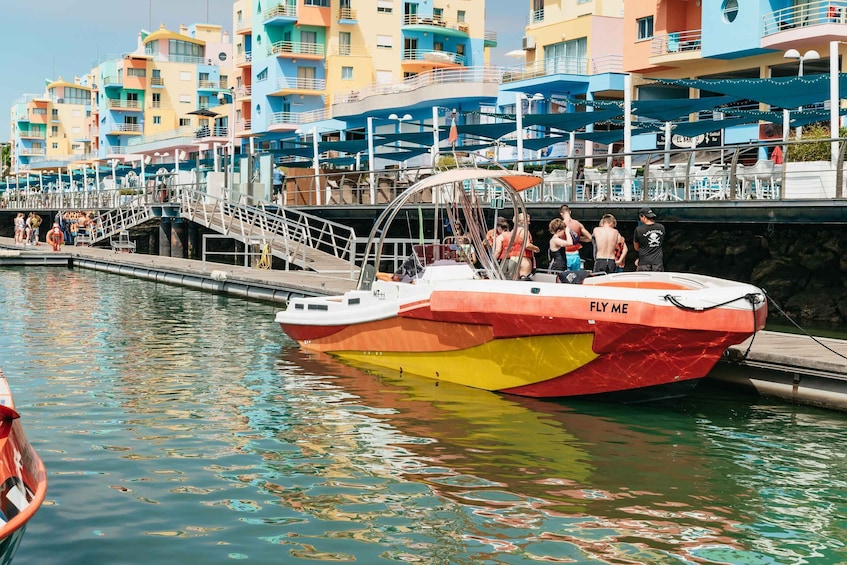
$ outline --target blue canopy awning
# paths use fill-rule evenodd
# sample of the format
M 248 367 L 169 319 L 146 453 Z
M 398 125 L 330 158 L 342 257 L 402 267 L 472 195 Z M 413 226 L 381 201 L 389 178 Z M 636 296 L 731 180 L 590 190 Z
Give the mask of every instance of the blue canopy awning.
M 672 99 L 638 100 L 632 101 L 632 113 L 638 116 L 664 121 L 671 121 L 705 110 L 709 110 L 738 101 L 738 98 L 729 96 L 717 96 L 692 99 Z
M 819 103 L 829 99 L 830 74 L 820 74 L 800 77 L 779 77 L 763 79 L 657 79 L 657 81 L 665 84 L 697 89 L 755 101 L 782 108 L 792 108 Z M 841 73 L 838 79 L 840 92 L 847 92 L 847 74 Z

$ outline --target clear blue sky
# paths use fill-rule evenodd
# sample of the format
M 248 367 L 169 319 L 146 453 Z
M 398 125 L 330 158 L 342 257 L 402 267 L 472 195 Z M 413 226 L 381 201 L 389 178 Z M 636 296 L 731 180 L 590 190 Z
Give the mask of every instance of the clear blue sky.
M 207 10 L 209 22 L 219 24 L 231 32 L 232 22 L 232 0 L 16 0 L 3 2 L 3 16 L 0 20 L 0 77 L 0 141 L 8 141 L 10 134 L 10 107 L 24 93 L 43 93 L 46 79 L 62 78 L 70 80 L 89 71 L 101 56 L 131 51 L 135 48 L 137 33 L 142 29 L 157 29 L 162 22 L 170 29 L 177 29 L 180 24 L 189 25 L 205 21 Z M 527 0 L 486 0 L 486 29 L 498 32 L 498 47 L 493 50 L 492 64 L 509 65 L 517 61 L 504 57 L 506 52 L 519 48 L 529 7 Z

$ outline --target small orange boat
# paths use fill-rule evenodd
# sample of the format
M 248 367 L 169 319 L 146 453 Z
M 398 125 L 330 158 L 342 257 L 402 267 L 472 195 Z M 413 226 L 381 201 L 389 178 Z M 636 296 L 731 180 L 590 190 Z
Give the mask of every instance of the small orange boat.
M 20 423 L 20 417 L 14 407 L 14 401 L 5 376 L 0 369 L 0 525 L 0 563 L 5 564 L 11 563 L 23 536 L 27 523 L 41 506 L 45 498 L 47 487 L 47 476 L 43 462 L 27 440 Z

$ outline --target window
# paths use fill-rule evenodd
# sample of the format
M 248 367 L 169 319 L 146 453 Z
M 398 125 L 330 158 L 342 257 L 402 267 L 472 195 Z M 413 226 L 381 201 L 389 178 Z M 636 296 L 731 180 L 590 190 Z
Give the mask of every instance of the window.
M 456 47 L 456 53 L 461 56 L 465 56 L 465 45 L 463 44 L 457 44 Z
M 191 103 L 191 95 L 183 94 L 179 96 L 179 102 L 182 103 Z
M 152 107 L 155 108 L 160 108 L 161 106 L 161 94 L 159 93 L 153 93 L 152 96 Z
M 304 6 L 330 7 L 329 6 L 329 0 L 304 0 Z
M 377 35 L 377 48 L 389 48 L 389 49 L 393 47 L 393 36 L 387 35 Z
M 52 149 L 58 149 L 58 144 L 59 143 L 56 142 L 52 143 Z
M 188 118 L 180 118 L 179 121 L 179 126 L 182 127 L 190 127 L 191 125 L 191 120 Z
M 209 107 L 209 103 L 210 97 L 208 96 L 199 96 L 199 108 L 204 109 L 208 109 Z
M 643 40 L 648 39 L 653 37 L 653 16 L 642 18 L 636 19 L 637 27 L 637 40 Z
M 52 118 L 58 118 L 59 114 L 58 109 L 54 108 L 51 111 Z
M 203 72 L 199 73 L 199 81 L 202 82 L 209 82 L 210 80 L 210 74 L 207 72 Z
M 457 13 L 457 22 L 460 23 L 464 23 L 466 20 L 466 12 L 463 10 L 458 10 Z
M 388 85 L 392 84 L 392 80 L 393 76 L 392 71 L 388 70 L 377 70 L 376 75 L 377 83 L 383 85 Z
M 71 128 L 71 131 L 73 134 L 77 134 L 81 133 L 81 129 L 79 126 L 75 126 Z
M 351 32 L 339 32 L 338 40 L 339 48 L 339 55 L 351 55 Z
M 302 44 L 313 45 L 317 43 L 317 33 L 313 31 L 300 31 L 300 40 Z M 302 48 L 308 52 L 308 48 L 304 45 Z
M 268 79 L 268 69 L 266 68 L 257 74 L 257 79 L 256 77 L 257 82 L 264 81 Z
M 342 80 L 353 80 L 353 67 L 351 66 L 343 66 L 341 69 L 341 76 Z
M 738 14 L 738 0 L 724 0 L 722 7 L 722 11 L 724 20 L 728 23 L 732 23 L 736 18 Z
M 51 137 L 57 137 L 58 135 L 58 126 L 52 126 L 51 129 Z
M 180 80 L 183 81 L 191 81 L 191 73 L 187 71 L 181 71 L 180 74 Z
M 126 71 L 126 77 L 133 77 L 142 78 L 146 77 L 146 69 L 132 68 L 128 68 Z
M 153 116 L 153 124 L 156 125 L 160 125 L 161 123 L 161 116 Z
M 377 13 L 385 13 L 389 14 L 393 13 L 393 0 L 377 0 Z

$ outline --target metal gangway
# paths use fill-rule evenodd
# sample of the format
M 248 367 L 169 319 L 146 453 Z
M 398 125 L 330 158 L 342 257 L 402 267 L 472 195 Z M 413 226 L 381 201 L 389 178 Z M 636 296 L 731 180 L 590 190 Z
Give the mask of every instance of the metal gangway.
M 169 186 L 167 197 L 151 202 L 148 195 L 139 195 L 118 207 L 102 213 L 96 220 L 97 232 L 91 239 L 92 243 L 108 240 L 123 232 L 162 215 L 170 214 L 195 223 L 247 245 L 261 243 L 272 255 L 285 261 L 286 265 L 294 265 L 300 268 L 326 274 L 349 273 L 351 277 L 359 276 L 353 267 L 356 237 L 353 228 L 303 212 L 282 207 L 267 207 L 262 201 L 256 205 L 250 205 L 211 195 L 192 186 Z M 162 209 L 157 215 L 156 208 Z

